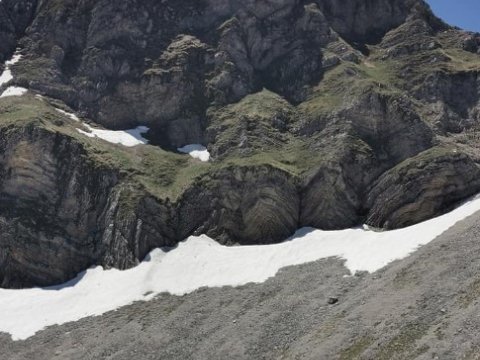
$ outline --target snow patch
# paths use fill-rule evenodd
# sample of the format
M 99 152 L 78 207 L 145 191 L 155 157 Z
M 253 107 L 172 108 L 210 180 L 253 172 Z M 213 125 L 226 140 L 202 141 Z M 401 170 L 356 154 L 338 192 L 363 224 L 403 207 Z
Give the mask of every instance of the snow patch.
M 98 267 L 87 270 L 71 281 L 60 286 L 20 290 L 0 289 L 0 331 L 10 333 L 14 340 L 26 339 L 47 326 L 75 321 L 85 317 L 99 315 L 140 300 L 149 300 L 159 293 L 166 292 L 176 295 L 186 294 L 203 287 L 238 286 L 252 282 L 261 283 L 272 277 L 283 267 L 302 264 L 333 256 L 345 260 L 345 266 L 353 273 L 360 271 L 374 272 L 395 260 L 405 258 L 421 246 L 430 242 L 456 223 L 480 210 L 480 197 L 477 196 L 451 212 L 431 220 L 403 229 L 381 232 L 370 231 L 360 228 L 335 231 L 324 231 L 306 228 L 300 230 L 289 240 L 281 244 L 257 246 L 224 247 L 206 236 L 191 237 L 170 251 L 157 249 L 151 252 L 140 265 L 130 270 L 120 271 L 115 269 L 107 270 Z
M 55 108 L 55 110 L 63 115 L 64 115 L 75 121 L 79 122 L 80 120 L 77 115 L 74 114 L 63 110 L 61 109 Z M 40 97 L 38 98 L 42 99 L 41 95 L 36 95 L 36 97 Z
M 28 90 L 27 89 L 22 87 L 10 86 L 0 95 L 0 98 L 15 96 L 21 96 L 28 92 Z
M 13 76 L 11 72 L 11 66 L 16 64 L 23 57 L 17 52 L 16 52 L 11 59 L 5 62 L 5 68 L 3 72 L 0 76 L 0 86 L 2 86 L 8 83 L 12 80 L 13 80 Z
M 148 144 L 148 140 L 142 137 L 142 135 L 149 131 L 149 128 L 145 126 L 138 126 L 137 128 L 128 130 L 118 131 L 99 129 L 94 128 L 88 124 L 82 122 L 82 124 L 88 131 L 77 129 L 78 132 L 88 137 L 93 138 L 97 137 L 109 142 L 116 144 L 120 144 L 128 147 L 132 147 L 138 145 L 144 144 Z M 76 114 L 68 112 L 58 108 L 55 108 L 55 110 L 63 115 L 68 117 L 77 122 L 81 122 L 80 118 Z
M 88 137 L 93 138 L 97 137 L 111 143 L 123 145 L 129 147 L 144 144 L 148 144 L 148 140 L 141 136 L 150 130 L 145 126 L 138 126 L 137 128 L 128 130 L 118 131 L 94 128 L 88 124 L 82 122 L 82 124 L 88 131 L 76 128 L 78 132 Z M 55 110 L 63 115 L 68 117 L 74 121 L 81 122 L 80 118 L 76 114 L 68 112 L 59 108 L 55 108 Z M 41 95 L 37 95 L 38 98 L 42 99 Z
M 128 147 L 132 147 L 138 145 L 144 144 L 148 144 L 148 140 L 142 137 L 142 135 L 149 131 L 149 128 L 145 126 L 138 126 L 137 128 L 128 130 L 118 131 L 99 129 L 94 128 L 87 124 L 82 124 L 89 130 L 87 131 L 77 129 L 78 132 L 82 134 L 92 138 L 97 137 L 109 142 L 116 144 L 120 144 Z
M 208 162 L 210 158 L 210 154 L 205 146 L 198 144 L 190 144 L 176 150 L 182 153 L 189 154 L 190 156 L 203 162 Z

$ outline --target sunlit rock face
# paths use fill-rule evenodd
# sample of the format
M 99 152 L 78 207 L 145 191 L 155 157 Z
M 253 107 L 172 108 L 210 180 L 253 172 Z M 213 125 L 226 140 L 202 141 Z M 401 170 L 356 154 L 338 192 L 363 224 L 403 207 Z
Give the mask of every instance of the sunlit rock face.
M 47 285 L 64 281 L 93 264 L 124 269 L 136 265 L 155 247 L 173 246 L 191 235 L 206 234 L 222 244 L 262 244 L 282 242 L 303 226 L 335 231 L 364 224 L 387 229 L 401 228 L 444 213 L 458 202 L 480 191 L 478 179 L 478 122 L 480 118 L 480 93 L 477 36 L 451 27 L 438 20 L 422 0 L 274 1 L 261 0 L 113 1 L 23 1 L 3 0 L 0 4 L 0 57 L 3 61 L 0 106 L 0 284 L 4 287 Z

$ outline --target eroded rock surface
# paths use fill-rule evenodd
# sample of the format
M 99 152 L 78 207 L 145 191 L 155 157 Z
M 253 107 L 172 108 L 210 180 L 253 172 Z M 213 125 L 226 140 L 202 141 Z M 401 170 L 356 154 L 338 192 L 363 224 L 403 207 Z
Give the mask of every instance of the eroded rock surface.
M 275 242 L 279 239 L 285 239 L 297 229 L 300 203 L 295 178 L 285 172 L 265 166 L 259 167 L 247 167 L 229 168 L 205 178 L 186 192 L 181 201 L 178 215 L 180 238 L 185 237 L 193 232 L 199 235 L 206 234 L 226 243 L 235 240 L 242 244 L 258 244 Z
M 100 265 L 108 267 L 126 268 L 138 264 L 153 247 L 172 246 L 177 242 L 170 224 L 173 212 L 167 204 L 144 197 L 131 207 L 126 205 L 124 198 L 129 196 L 129 190 L 121 184 L 121 174 L 108 168 L 95 164 L 83 146 L 71 138 L 58 133 L 52 133 L 39 127 L 31 126 L 21 129 L 5 128 L 0 131 L 0 232 L 0 286 L 5 287 L 17 287 L 39 285 L 49 285 L 63 282 L 92 265 Z
M 156 246 L 173 246 L 192 234 L 206 233 L 225 244 L 261 244 L 282 241 L 303 225 L 335 230 L 367 223 L 375 227 L 398 228 L 439 215 L 478 190 L 480 98 L 478 35 L 453 28 L 437 19 L 423 0 L 314 0 L 310 1 L 226 0 L 176 1 L 102 0 L 1 1 L 0 8 L 0 59 L 9 59 L 17 47 L 22 59 L 10 68 L 14 79 L 8 84 L 27 88 L 30 93 L 20 98 L 0 98 L 0 283 L 4 288 L 59 283 L 91 265 L 124 268 L 132 267 Z M 82 121 L 114 130 L 148 126 L 150 145 L 127 148 L 81 135 L 82 125 L 54 109 L 75 112 Z M 191 144 L 203 144 L 210 150 L 211 161 L 204 164 L 177 153 L 175 149 Z

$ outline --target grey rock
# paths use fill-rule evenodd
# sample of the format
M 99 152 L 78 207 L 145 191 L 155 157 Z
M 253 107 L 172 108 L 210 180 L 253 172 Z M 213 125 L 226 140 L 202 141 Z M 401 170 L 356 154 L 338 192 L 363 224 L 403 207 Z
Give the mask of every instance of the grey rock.
M 202 179 L 190 189 L 186 191 L 179 203 L 177 228 L 180 234 L 179 238 L 184 238 L 193 232 L 198 235 L 206 234 L 224 243 L 257 244 L 263 244 L 277 242 L 290 236 L 297 228 L 300 203 L 296 186 L 296 181 L 288 173 L 266 166 L 256 167 L 236 167 L 228 168 Z
M 138 264 L 153 247 L 170 246 L 176 243 L 173 230 L 169 226 L 171 209 L 167 206 L 145 197 L 136 208 L 130 209 L 121 204 L 121 198 L 128 195 L 119 180 L 120 174 L 107 168 L 96 167 L 90 162 L 85 149 L 71 138 L 36 127 L 27 127 L 16 131 L 2 129 L 0 136 L 1 151 L 0 164 L 0 227 L 2 235 L 0 239 L 0 283 L 2 287 L 20 287 L 38 285 L 50 285 L 66 281 L 81 271 L 93 265 L 109 267 L 126 268 Z
M 367 225 L 391 229 L 411 225 L 428 219 L 435 214 L 440 214 L 449 210 L 460 201 L 480 191 L 480 182 L 478 178 L 480 170 L 471 158 L 454 148 L 433 148 L 413 158 L 409 159 L 382 175 L 373 186 L 367 197 L 367 203 L 370 210 L 367 219 Z
M 91 265 L 126 268 L 136 265 L 153 247 L 172 246 L 191 235 L 205 233 L 226 244 L 270 243 L 285 240 L 301 225 L 334 230 L 358 225 L 367 219 L 372 225 L 389 228 L 405 226 L 443 213 L 450 206 L 477 191 L 477 124 L 480 112 L 480 88 L 474 43 L 477 36 L 450 27 L 434 16 L 422 0 L 318 0 L 304 3 L 296 0 L 188 0 L 180 2 L 171 0 L 33 1 L 4 0 L 0 4 L 0 56 L 7 59 L 18 45 L 24 58 L 11 69 L 15 76 L 12 84 L 25 87 L 64 109 L 69 107 L 86 119 L 110 129 L 124 129 L 146 124 L 151 129 L 147 136 L 154 147 L 130 150 L 131 159 L 149 164 L 152 156 L 171 159 L 171 169 L 137 168 L 123 158 L 114 146 L 88 147 L 71 134 L 45 131 L 45 126 L 68 126 L 66 120 L 46 114 L 28 131 L 4 130 L 0 143 L 3 150 L 0 178 L 1 246 L 5 249 L 0 260 L 1 286 L 43 285 L 60 282 Z M 200 164 L 174 153 L 177 148 L 192 143 L 206 144 L 212 156 L 211 164 Z M 94 160 L 104 154 L 120 160 L 113 165 L 107 160 L 98 169 Z M 16 153 L 24 148 L 33 153 L 30 163 Z M 458 154 L 436 154 L 438 148 L 458 148 Z M 8 121 L 12 107 L 6 102 L 0 117 Z

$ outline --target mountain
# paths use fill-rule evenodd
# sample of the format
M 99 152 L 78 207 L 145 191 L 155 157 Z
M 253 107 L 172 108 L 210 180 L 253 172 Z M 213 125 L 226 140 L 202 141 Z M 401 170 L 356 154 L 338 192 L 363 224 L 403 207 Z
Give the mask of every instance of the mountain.
M 164 1 L 144 0 L 4 0 L 0 2 L 0 60 L 5 61 L 1 82 L 0 115 L 0 287 L 12 288 L 58 284 L 93 265 L 125 269 L 136 265 L 155 247 L 172 247 L 191 235 L 205 234 L 224 244 L 263 244 L 283 241 L 303 226 L 334 230 L 366 224 L 379 229 L 397 229 L 438 216 L 480 190 L 480 154 L 478 144 L 480 113 L 480 36 L 450 26 L 437 19 L 423 0 L 204 0 Z M 176 150 L 194 144 L 193 150 L 207 148 L 210 161 L 200 161 Z
M 379 360 L 478 359 L 480 321 L 479 316 L 480 279 L 478 275 L 480 243 L 480 213 L 457 224 L 434 241 L 403 260 L 395 262 L 372 274 L 362 273 L 350 276 L 342 260 L 332 258 L 284 269 L 261 285 L 252 283 L 239 287 L 205 288 L 183 296 L 174 296 L 164 293 L 148 301 L 139 301 L 101 316 L 91 317 L 59 326 L 52 326 L 23 341 L 12 341 L 9 334 L 0 335 L 0 360 L 53 359 L 156 359 L 188 360 L 199 359 L 300 359 Z M 34 320 L 23 314 L 19 315 L 25 326 L 13 325 L 20 331 L 31 331 L 31 320 L 37 321 L 48 313 L 54 313 L 57 307 L 35 305 L 41 310 Z M 97 308 L 101 304 L 87 302 L 85 308 L 90 304 Z M 338 300 L 335 304 L 328 304 L 331 298 Z M 9 320 L 15 321 L 15 317 L 8 313 Z M 79 304 L 72 297 L 71 304 Z M 0 327 L 4 328 L 4 315 Z M 32 297 L 32 305 L 38 299 Z

